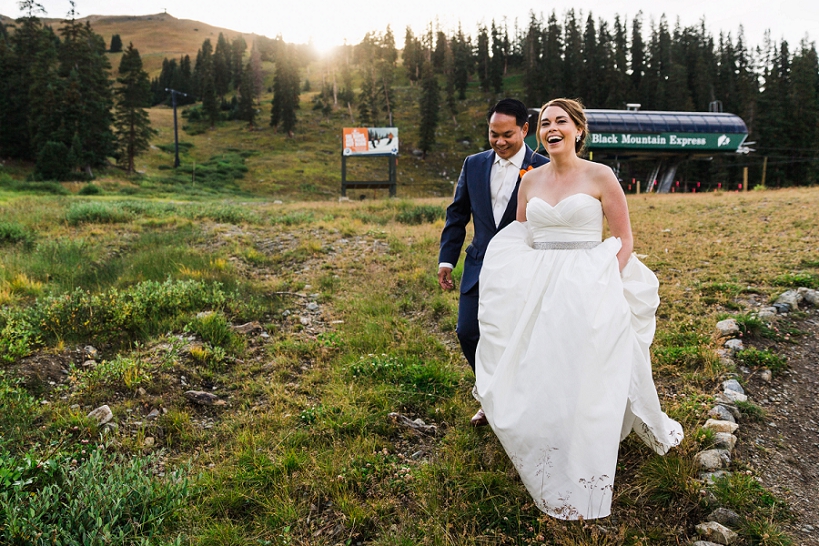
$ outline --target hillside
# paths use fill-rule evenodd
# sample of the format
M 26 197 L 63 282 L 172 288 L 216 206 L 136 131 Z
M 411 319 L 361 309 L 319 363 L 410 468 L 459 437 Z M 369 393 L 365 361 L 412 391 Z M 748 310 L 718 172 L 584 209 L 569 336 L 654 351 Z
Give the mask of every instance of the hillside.
M 250 44 L 254 38 L 255 34 L 246 34 L 232 30 L 216 27 L 197 21 L 176 18 L 166 12 L 152 15 L 136 16 L 121 15 L 115 16 L 90 15 L 77 20 L 83 23 L 88 21 L 96 32 L 109 44 L 113 34 L 119 34 L 125 46 L 130 42 L 139 50 L 146 70 L 151 77 L 157 76 L 161 68 L 162 61 L 165 57 L 174 58 L 187 54 L 194 58 L 203 41 L 209 37 L 214 45 L 219 33 L 223 33 L 229 41 L 240 35 Z M 43 22 L 57 29 L 61 25 L 62 18 L 43 18 Z M 111 54 L 111 63 L 114 68 L 118 67 L 120 54 Z M 4 25 L 13 24 L 14 20 L 4 15 L 0 15 Z

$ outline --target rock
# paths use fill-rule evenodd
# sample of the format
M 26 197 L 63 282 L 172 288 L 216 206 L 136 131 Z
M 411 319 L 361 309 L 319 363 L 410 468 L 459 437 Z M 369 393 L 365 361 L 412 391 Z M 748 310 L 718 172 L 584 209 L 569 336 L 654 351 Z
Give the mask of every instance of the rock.
M 744 345 L 741 339 L 731 339 L 724 342 L 724 346 L 728 349 L 734 354 L 744 349 Z
M 714 510 L 707 518 L 708 521 L 716 522 L 726 526 L 735 527 L 739 525 L 741 521 L 740 516 L 735 512 L 726 508 L 721 507 Z
M 788 305 L 790 311 L 794 311 L 798 310 L 799 304 L 803 298 L 802 294 L 800 294 L 798 290 L 788 290 L 779 296 L 774 304 L 775 307 L 778 304 L 783 304 Z
M 437 426 L 425 424 L 421 419 L 412 420 L 405 416 L 396 412 L 392 412 L 388 416 L 396 423 L 412 429 L 419 432 L 434 434 L 437 432 Z
M 147 395 L 147 391 L 142 387 L 139 387 L 137 390 L 137 394 L 140 396 L 145 396 Z
M 761 379 L 766 382 L 770 382 L 772 379 L 772 374 L 771 370 L 767 369 L 765 369 L 760 372 L 760 379 Z
M 696 526 L 697 533 L 709 540 L 716 543 L 729 546 L 735 543 L 739 538 L 738 534 L 721 524 L 716 522 L 705 522 Z
M 83 367 L 88 368 L 92 368 L 97 366 L 97 362 L 96 361 L 92 359 L 87 359 L 89 360 L 85 360 L 82 364 Z
M 299 322 L 304 326 L 309 326 L 312 322 L 311 318 L 303 316 L 299 318 Z
M 153 447 L 155 444 L 155 438 L 150 436 L 148 436 L 144 438 L 143 442 L 143 446 L 146 447 Z
M 270 336 L 267 332 L 263 332 L 259 334 L 259 337 L 263 339 L 269 339 L 270 337 Z
M 737 441 L 737 437 L 732 434 L 724 432 L 716 432 L 714 439 L 714 447 L 720 449 L 725 449 L 729 451 L 733 451 Z
M 314 312 L 318 310 L 319 309 L 319 305 L 318 304 L 314 302 L 309 302 L 306 307 L 308 311 Z
M 713 484 L 717 479 L 732 475 L 730 474 L 732 473 L 724 470 L 718 470 L 713 472 L 704 472 L 699 474 L 699 479 L 709 484 Z M 712 501 L 708 502 L 711 504 L 717 502 L 715 495 Z M 709 491 L 709 493 L 714 494 Z
M 770 321 L 776 318 L 777 312 L 778 314 L 776 307 L 770 306 L 772 307 L 766 307 L 762 308 L 758 311 L 757 315 L 760 320 L 766 321 Z
M 262 328 L 261 324 L 257 321 L 253 321 L 240 325 L 236 326 L 232 326 L 232 330 L 237 333 L 245 335 L 261 332 Z
M 226 402 L 214 394 L 204 391 L 197 391 L 191 390 L 185 392 L 184 395 L 193 402 L 201 405 L 214 406 L 221 406 L 226 405 Z
M 112 422 L 107 422 L 109 423 L 104 424 L 101 428 L 102 433 L 106 435 L 114 433 L 118 429 L 118 425 L 116 423 Z
M 721 546 L 718 544 L 713 542 L 707 541 L 696 541 L 692 543 L 692 546 Z
M 736 407 L 735 402 L 730 399 L 723 393 L 719 393 L 714 397 L 717 404 L 724 406 L 736 419 L 740 419 L 742 416 L 740 411 Z
M 279 200 L 274 200 L 273 203 L 275 205 L 282 205 L 283 203 L 283 201 Z
M 716 420 L 720 420 L 727 421 L 734 423 L 736 422 L 734 417 L 730 411 L 724 406 L 720 405 L 716 405 L 708 412 L 708 416 Z
M 729 400 L 733 403 L 738 402 L 743 402 L 747 401 L 747 396 L 738 392 L 731 390 L 726 390 L 722 393 L 725 398 Z
M 799 292 L 803 295 L 803 301 L 805 301 L 816 307 L 819 307 L 819 290 L 804 288 L 799 288 Z
M 726 432 L 732 434 L 739 428 L 739 425 L 734 422 L 710 419 L 708 419 L 702 428 L 707 429 L 713 430 L 715 432 Z
M 738 323 L 737 323 L 736 319 L 730 318 L 717 322 L 716 327 L 719 333 L 720 337 L 727 337 L 732 336 L 740 332 L 740 328 Z
M 784 303 L 774 303 L 773 306 L 779 314 L 784 314 L 788 313 L 791 309 L 791 305 Z
M 98 353 L 97 349 L 90 345 L 86 345 L 83 350 L 83 354 L 85 355 L 86 359 L 94 360 L 98 357 Z
M 103 405 L 91 411 L 86 417 L 93 419 L 97 422 L 97 425 L 101 426 L 109 422 L 113 419 L 113 413 L 108 405 Z
M 722 386 L 724 391 L 732 391 L 737 392 L 741 394 L 745 394 L 744 390 L 740 383 L 735 379 L 727 379 L 729 380 L 723 381 Z
M 707 471 L 715 471 L 725 468 L 730 465 L 731 459 L 730 454 L 727 450 L 721 449 L 710 449 L 699 452 L 695 456 L 695 461 L 699 467 Z
M 160 415 L 160 411 L 156 409 L 154 409 L 146 416 L 146 420 L 153 420 L 159 417 Z
M 418 149 L 413 149 L 411 153 L 412 153 L 413 156 L 417 157 L 421 157 L 425 154 L 424 153 L 422 150 Z

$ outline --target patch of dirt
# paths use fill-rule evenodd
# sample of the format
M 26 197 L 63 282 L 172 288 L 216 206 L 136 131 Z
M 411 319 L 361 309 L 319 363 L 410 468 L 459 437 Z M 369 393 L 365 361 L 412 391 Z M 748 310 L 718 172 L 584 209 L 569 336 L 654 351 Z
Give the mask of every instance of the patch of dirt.
M 768 382 L 764 381 L 757 369 L 746 375 L 746 386 L 751 401 L 763 408 L 766 414 L 762 422 L 741 421 L 736 454 L 738 459 L 749 463 L 764 486 L 790 505 L 796 520 L 784 526 L 798 545 L 819 545 L 819 436 L 819 313 L 818 309 L 808 309 L 806 317 L 791 321 L 789 318 L 779 319 L 804 333 L 787 341 L 754 344 L 787 358 L 789 369 Z
M 81 347 L 70 350 L 65 350 L 59 353 L 47 352 L 43 351 L 22 359 L 10 367 L 14 375 L 21 377 L 28 388 L 34 391 L 47 391 L 56 385 L 65 382 L 71 362 L 80 367 L 87 357 Z

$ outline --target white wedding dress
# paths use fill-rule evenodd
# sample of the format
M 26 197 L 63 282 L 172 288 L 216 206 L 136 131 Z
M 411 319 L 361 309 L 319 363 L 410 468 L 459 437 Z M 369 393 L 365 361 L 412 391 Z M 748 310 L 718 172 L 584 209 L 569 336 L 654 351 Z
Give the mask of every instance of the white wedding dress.
M 514 222 L 493 238 L 488 247 L 480 276 L 479 320 L 481 333 L 476 362 L 476 393 L 488 420 L 538 507 L 544 512 L 560 519 L 599 518 L 610 514 L 619 442 L 633 430 L 660 455 L 682 441 L 682 427 L 662 412 L 652 377 L 649 350 L 655 330 L 655 312 L 659 302 L 657 277 L 633 255 L 621 275 L 616 255 L 622 244 L 612 237 L 601 243 L 603 218 L 601 201 L 587 194 L 575 193 L 553 206 L 536 197 L 527 204 L 527 223 Z

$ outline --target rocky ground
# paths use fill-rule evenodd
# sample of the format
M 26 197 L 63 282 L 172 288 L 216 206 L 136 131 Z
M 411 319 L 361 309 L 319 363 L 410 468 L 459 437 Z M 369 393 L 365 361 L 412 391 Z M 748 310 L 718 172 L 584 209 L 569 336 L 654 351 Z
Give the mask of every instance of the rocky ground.
M 757 369 L 745 374 L 746 389 L 751 401 L 765 410 L 765 417 L 756 422 L 743 420 L 736 451 L 736 458 L 749 464 L 766 487 L 791 506 L 794 520 L 785 527 L 798 545 L 819 545 L 819 403 L 819 310 L 815 308 L 804 309 L 798 316 L 779 319 L 781 325 L 787 325 L 803 333 L 788 340 L 751 342 L 751 345 L 768 349 L 786 358 L 789 366 L 788 370 L 767 382 Z

